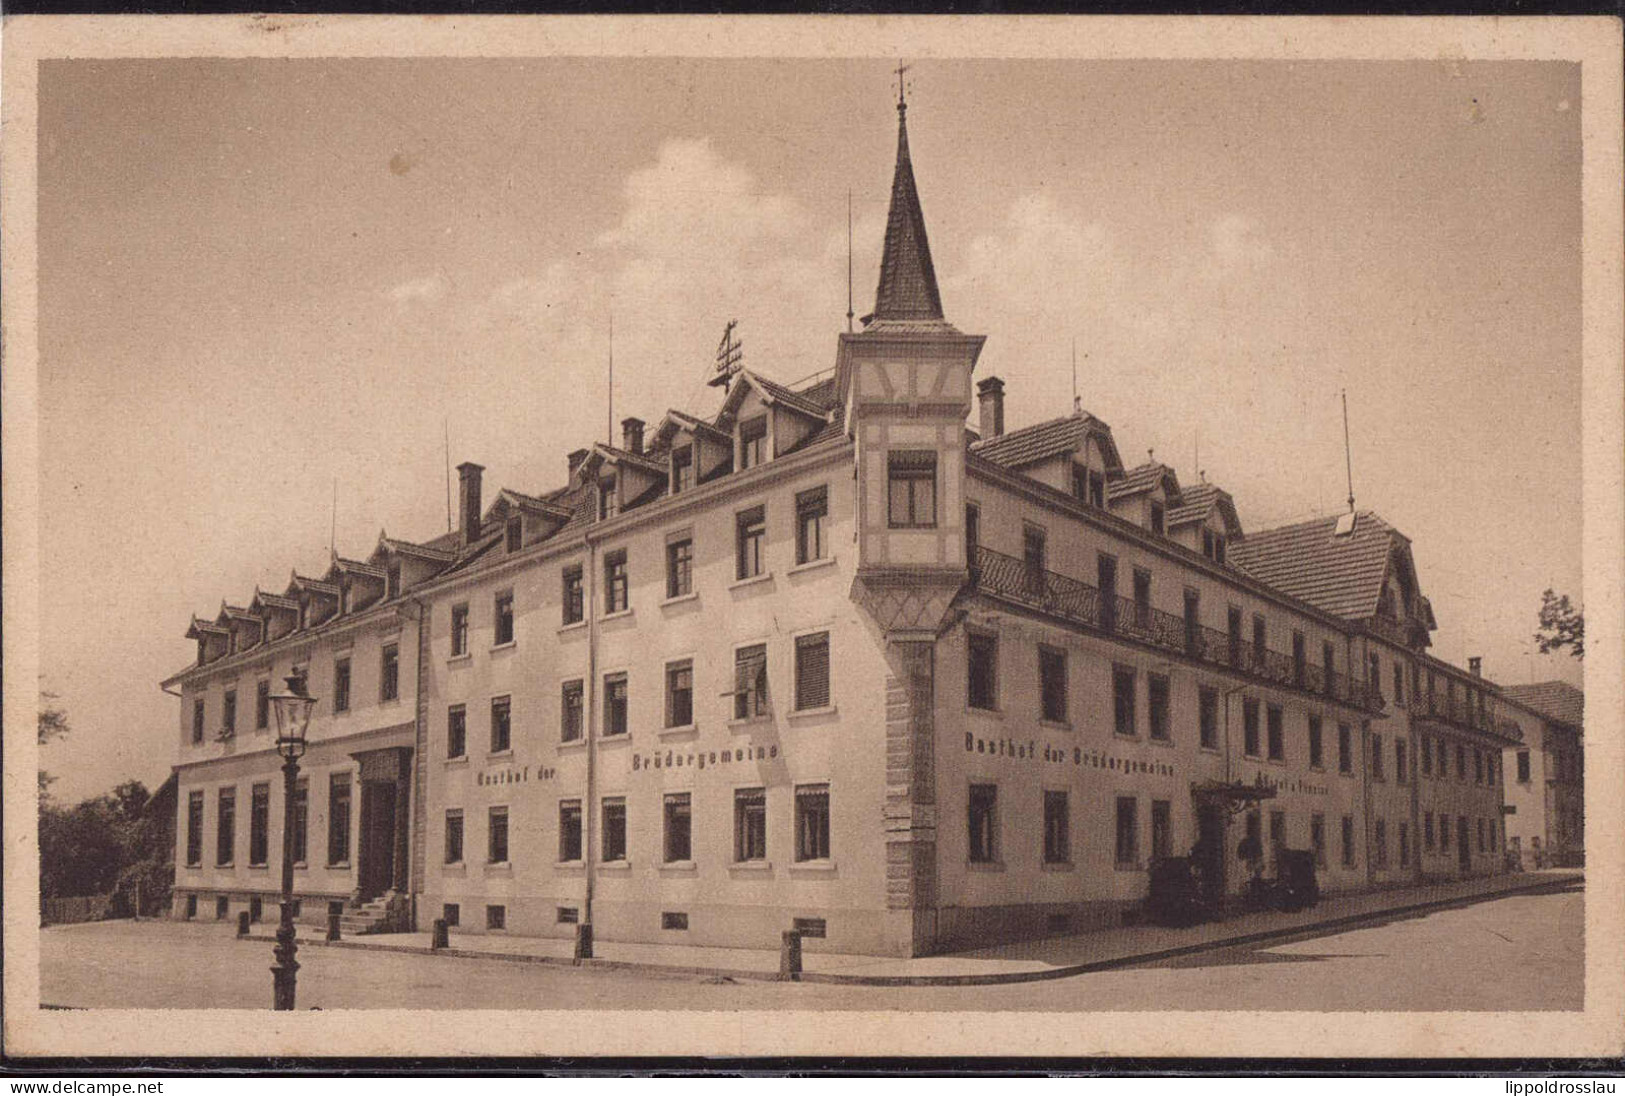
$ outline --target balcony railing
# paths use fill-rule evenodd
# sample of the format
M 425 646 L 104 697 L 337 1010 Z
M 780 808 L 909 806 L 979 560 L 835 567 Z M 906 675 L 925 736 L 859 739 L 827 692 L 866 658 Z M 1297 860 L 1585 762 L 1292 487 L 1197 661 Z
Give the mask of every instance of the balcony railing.
M 1128 598 L 1107 595 L 1080 580 L 1034 566 L 1025 561 L 977 545 L 970 570 L 972 586 L 983 594 L 1074 622 L 1100 634 L 1121 637 L 1257 679 L 1261 682 L 1311 693 L 1375 711 L 1382 706 L 1380 693 L 1344 674 L 1311 665 L 1280 652 L 1241 642 L 1239 638 Z
M 1412 714 L 1414 718 L 1430 718 L 1465 729 L 1499 734 L 1498 705 L 1487 699 L 1482 706 L 1469 702 L 1466 696 L 1458 694 L 1424 692 L 1412 698 Z

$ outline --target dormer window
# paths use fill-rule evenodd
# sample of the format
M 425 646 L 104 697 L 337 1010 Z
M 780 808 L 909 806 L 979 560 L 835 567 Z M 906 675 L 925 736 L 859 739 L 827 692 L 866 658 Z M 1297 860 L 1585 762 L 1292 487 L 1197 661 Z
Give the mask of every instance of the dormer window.
M 618 511 L 616 485 L 616 478 L 612 476 L 600 480 L 598 485 L 599 497 L 599 520 L 606 520 L 615 516 Z
M 672 450 L 672 493 L 676 494 L 691 490 L 694 485 L 694 470 L 693 449 L 692 445 Z
M 767 420 L 764 414 L 742 423 L 739 428 L 740 448 L 739 470 L 743 471 L 761 464 L 766 460 L 766 446 Z
M 1090 470 L 1088 474 L 1088 504 L 1097 508 L 1105 508 L 1105 478 L 1102 472 Z
M 1223 534 L 1216 533 L 1210 529 L 1204 528 L 1203 533 L 1202 548 L 1204 556 L 1209 559 L 1221 564 L 1225 562 L 1226 539 Z
M 508 519 L 505 527 L 506 551 L 510 553 L 518 551 L 522 546 L 522 517 L 514 516 Z
M 387 596 L 392 599 L 400 596 L 402 588 L 402 572 L 400 562 L 391 562 L 388 566 L 386 572 L 386 586 Z
M 1087 501 L 1088 493 L 1088 470 L 1083 466 L 1075 464 L 1072 467 L 1072 478 L 1071 487 L 1073 496 L 1080 501 Z
M 1159 535 L 1163 534 L 1165 530 L 1165 508 L 1163 504 L 1153 500 L 1150 504 L 1150 527 L 1152 532 Z

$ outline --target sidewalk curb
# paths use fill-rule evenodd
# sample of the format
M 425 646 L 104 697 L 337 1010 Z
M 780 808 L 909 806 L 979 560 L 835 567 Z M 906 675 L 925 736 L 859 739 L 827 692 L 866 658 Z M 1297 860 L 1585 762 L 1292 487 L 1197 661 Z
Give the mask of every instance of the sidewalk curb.
M 1051 980 L 1151 963 L 1258 942 L 1315 934 L 1334 929 L 1423 912 L 1470 905 L 1511 895 L 1567 888 L 1584 882 L 1583 876 L 1541 880 L 1490 892 L 1419 902 L 1220 938 L 1174 947 L 1036 971 L 953 975 L 869 975 L 803 971 L 798 980 L 805 983 L 902 987 L 1000 985 Z M 464 959 L 480 959 L 610 971 L 625 971 L 674 977 L 707 976 L 743 980 L 776 982 L 784 980 L 776 970 L 745 970 L 620 960 L 588 959 L 483 951 L 456 947 L 442 948 L 375 944 L 357 940 L 316 940 L 300 940 L 299 947 L 324 947 Z M 274 943 L 275 937 L 261 933 L 237 939 Z

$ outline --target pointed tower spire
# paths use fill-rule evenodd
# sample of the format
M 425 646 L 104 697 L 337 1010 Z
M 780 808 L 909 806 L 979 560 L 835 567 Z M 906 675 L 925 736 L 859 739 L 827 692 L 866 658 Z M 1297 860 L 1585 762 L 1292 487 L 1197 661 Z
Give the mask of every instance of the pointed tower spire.
M 896 163 L 879 281 L 872 321 L 942 321 L 944 317 L 911 162 L 906 129 L 906 105 L 901 77 L 907 66 L 899 66 L 899 125 Z

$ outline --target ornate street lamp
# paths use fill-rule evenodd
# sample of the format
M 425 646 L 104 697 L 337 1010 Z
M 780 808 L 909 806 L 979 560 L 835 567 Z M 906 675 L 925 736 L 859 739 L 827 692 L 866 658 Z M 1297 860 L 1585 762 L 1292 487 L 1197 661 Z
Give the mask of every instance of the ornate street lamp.
M 272 967 L 274 987 L 274 1010 L 291 1010 L 295 1008 L 296 962 L 296 933 L 293 912 L 293 851 L 294 807 L 299 761 L 306 749 L 306 735 L 312 710 L 317 701 L 308 695 L 305 675 L 300 671 L 285 677 L 286 691 L 271 695 L 269 699 L 275 713 L 278 732 L 276 743 L 278 753 L 283 757 L 284 801 L 281 914 L 274 952 L 277 964 Z

